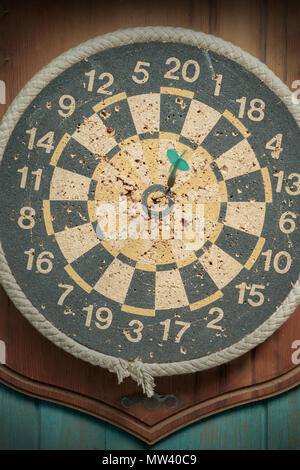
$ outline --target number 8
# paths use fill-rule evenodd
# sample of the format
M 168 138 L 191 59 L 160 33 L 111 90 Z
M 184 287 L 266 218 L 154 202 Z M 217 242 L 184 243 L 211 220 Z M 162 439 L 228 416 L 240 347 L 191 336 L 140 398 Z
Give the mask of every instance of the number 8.
M 36 213 L 34 209 L 30 207 L 22 207 L 20 211 L 20 216 L 18 220 L 18 225 L 23 229 L 31 229 L 34 227 L 35 223 L 35 218 L 34 220 L 35 213 Z M 28 221 L 28 223 L 25 223 L 25 221 Z

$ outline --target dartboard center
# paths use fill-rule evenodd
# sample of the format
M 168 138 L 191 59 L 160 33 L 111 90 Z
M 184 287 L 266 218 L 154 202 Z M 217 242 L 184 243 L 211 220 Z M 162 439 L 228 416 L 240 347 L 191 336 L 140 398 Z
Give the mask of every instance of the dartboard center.
M 211 159 L 202 153 L 201 149 L 195 149 L 181 142 L 180 135 L 161 133 L 158 139 L 153 138 L 141 140 L 136 136 L 127 139 L 119 144 L 121 150 L 108 160 L 101 161 L 95 171 L 98 181 L 96 189 L 94 202 L 96 217 L 100 228 L 101 238 L 106 240 L 106 245 L 116 244 L 115 239 L 153 240 L 153 245 L 157 245 L 158 239 L 165 247 L 165 253 L 169 253 L 168 242 L 179 238 L 181 245 L 197 240 L 197 249 L 200 249 L 207 240 L 214 242 L 220 232 L 221 226 L 219 222 L 221 203 L 226 201 L 226 191 L 224 182 L 218 180 L 214 170 L 210 165 Z M 175 149 L 179 155 L 184 154 L 185 161 L 190 162 L 190 171 L 177 171 L 175 184 L 171 189 L 166 185 L 172 168 L 166 154 L 169 149 Z M 177 262 L 177 257 L 173 253 L 165 257 L 168 263 Z M 190 249 L 186 246 L 179 259 L 189 255 Z M 117 211 L 116 220 L 112 220 L 112 215 Z M 143 220 L 144 230 L 138 229 Z M 107 207 L 111 218 L 109 222 L 107 215 Z M 134 225 L 135 230 L 127 230 Z M 156 219 L 156 221 L 150 223 L 150 219 Z M 176 222 L 178 227 L 173 228 Z

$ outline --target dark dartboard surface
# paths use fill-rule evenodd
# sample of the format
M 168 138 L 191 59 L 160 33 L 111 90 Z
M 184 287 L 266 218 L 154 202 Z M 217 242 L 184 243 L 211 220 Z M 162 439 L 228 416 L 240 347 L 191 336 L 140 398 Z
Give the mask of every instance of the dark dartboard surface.
M 258 77 L 237 63 L 212 51 L 190 45 L 155 41 L 121 46 L 101 51 L 76 63 L 52 80 L 33 100 L 16 124 L 4 152 L 1 169 L 1 242 L 9 266 L 23 292 L 37 310 L 58 329 L 79 343 L 98 352 L 130 360 L 138 358 L 147 363 L 188 360 L 212 354 L 236 343 L 257 328 L 275 312 L 291 290 L 299 275 L 299 246 L 298 225 L 300 184 L 299 165 L 300 131 L 294 118 L 280 98 Z M 181 236 L 171 229 L 176 223 L 182 230 Z M 189 232 L 197 221 L 201 230 Z M 114 218 L 114 233 L 109 232 Z M 120 210 L 126 206 L 125 216 Z

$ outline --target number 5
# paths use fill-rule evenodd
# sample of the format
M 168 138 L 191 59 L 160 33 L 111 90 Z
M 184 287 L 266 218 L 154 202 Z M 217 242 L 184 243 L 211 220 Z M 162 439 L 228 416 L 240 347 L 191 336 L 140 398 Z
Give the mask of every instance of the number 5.
M 135 67 L 134 72 L 143 74 L 143 78 L 139 78 L 134 75 L 132 75 L 132 80 L 138 84 L 142 84 L 147 82 L 149 78 L 149 72 L 144 68 L 142 67 L 149 67 L 150 65 L 150 63 L 146 62 L 138 61 Z

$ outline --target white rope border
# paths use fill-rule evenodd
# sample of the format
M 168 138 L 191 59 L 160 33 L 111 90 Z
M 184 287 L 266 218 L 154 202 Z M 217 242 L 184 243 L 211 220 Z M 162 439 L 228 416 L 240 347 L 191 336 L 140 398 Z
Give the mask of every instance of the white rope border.
M 56 328 L 42 316 L 26 297 L 20 288 L 11 272 L 0 243 L 0 280 L 7 293 L 16 306 L 38 331 L 59 347 L 71 354 L 94 365 L 105 368 L 117 374 L 119 383 L 129 376 L 142 386 L 143 390 L 149 397 L 153 395 L 154 383 L 153 376 L 160 376 L 191 373 L 218 366 L 240 356 L 264 341 L 288 319 L 300 302 L 300 277 L 282 304 L 273 315 L 254 331 L 235 344 L 211 355 L 192 360 L 179 362 L 150 364 L 137 361 L 128 361 L 94 351 L 74 341 Z M 181 28 L 163 27 L 142 27 L 113 32 L 90 40 L 62 54 L 34 76 L 21 91 L 10 106 L 0 125 L 0 163 L 3 156 L 6 145 L 15 126 L 25 110 L 40 91 L 52 80 L 65 70 L 78 61 L 95 53 L 105 49 L 135 42 L 151 41 L 160 40 L 186 43 L 211 50 L 230 58 L 251 71 L 266 83 L 280 98 L 287 106 L 300 127 L 300 107 L 292 103 L 290 90 L 262 62 L 232 44 L 214 36 Z

